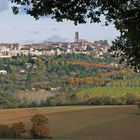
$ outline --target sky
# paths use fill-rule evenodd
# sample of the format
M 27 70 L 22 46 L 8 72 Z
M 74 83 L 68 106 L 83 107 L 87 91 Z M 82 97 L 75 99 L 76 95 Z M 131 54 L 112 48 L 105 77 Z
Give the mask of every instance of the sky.
M 38 20 L 36 20 L 32 17 L 28 15 L 21 13 L 23 14 L 15 15 L 13 14 L 11 8 L 11 4 L 7 1 L 9 0 L 0 0 L 0 43 L 19 43 L 23 44 L 28 43 L 33 43 L 44 42 L 46 39 L 56 35 L 61 37 L 62 38 L 67 39 L 67 41 L 73 41 L 74 39 L 74 35 L 78 30 L 81 39 L 85 39 L 89 41 L 102 40 L 106 39 L 110 42 L 115 39 L 118 34 L 119 36 L 119 32 L 115 30 L 115 28 L 111 25 L 107 27 L 102 25 L 103 24 L 94 24 L 96 23 L 89 24 L 91 23 L 77 25 L 76 27 L 73 23 L 73 22 L 68 21 L 60 22 L 59 23 L 46 17 L 45 18 L 41 18 Z

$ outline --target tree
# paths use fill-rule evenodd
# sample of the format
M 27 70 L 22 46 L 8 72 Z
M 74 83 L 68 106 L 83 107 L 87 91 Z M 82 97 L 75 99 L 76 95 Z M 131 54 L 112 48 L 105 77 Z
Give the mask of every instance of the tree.
M 17 123 L 12 124 L 12 126 L 11 127 L 7 125 L 0 124 L 0 138 L 19 138 L 22 136 L 20 135 L 26 132 L 25 127 L 25 125 L 21 122 Z
M 31 121 L 33 125 L 37 125 L 48 124 L 49 121 L 47 117 L 41 114 L 35 114 L 31 119 Z
M 31 119 L 31 121 L 33 125 L 31 130 L 31 134 L 32 134 L 34 138 L 51 138 L 50 131 L 48 127 L 48 122 L 49 122 L 47 117 L 41 114 L 38 114 L 34 115 Z
M 27 89 L 31 89 L 32 77 L 32 73 L 30 69 L 27 74 L 26 81 L 26 87 Z
M 26 132 L 25 127 L 25 125 L 21 122 L 17 123 L 14 123 L 10 128 L 12 136 L 12 137 L 16 138 L 20 138 L 22 133 L 25 133 Z
M 136 40 L 135 42 L 132 38 L 132 40 L 123 35 L 123 36 L 118 37 L 114 42 L 113 40 L 113 45 L 112 45 L 110 50 L 115 58 L 116 57 L 117 57 L 119 62 L 125 65 L 130 66 L 136 70 L 140 69 L 140 45 Z
M 75 24 L 82 23 L 86 23 L 90 18 L 90 22 L 94 22 L 97 23 L 101 22 L 101 16 L 104 15 L 106 20 L 104 25 L 108 25 L 109 23 L 113 23 L 118 31 L 120 31 L 120 37 L 117 38 L 113 43 L 111 50 L 115 51 L 114 56 L 118 58 L 121 58 L 120 61 L 132 66 L 136 69 L 140 69 L 140 31 L 140 1 L 138 0 L 56 0 L 58 1 L 52 0 L 10 0 L 13 2 L 24 7 L 25 12 L 30 15 L 38 19 L 42 16 L 46 16 L 56 20 L 57 21 L 69 20 L 74 21 Z M 16 6 L 15 7 L 14 5 L 13 10 L 16 15 L 18 13 L 20 9 Z
M 50 133 L 50 129 L 49 131 L 48 125 L 44 124 L 40 125 L 33 125 L 32 130 L 31 128 L 31 132 L 34 138 L 51 138 Z
M 137 102 L 136 104 L 140 112 L 140 102 Z
M 10 127 L 7 125 L 0 124 L 0 138 L 7 138 L 11 136 L 11 134 Z

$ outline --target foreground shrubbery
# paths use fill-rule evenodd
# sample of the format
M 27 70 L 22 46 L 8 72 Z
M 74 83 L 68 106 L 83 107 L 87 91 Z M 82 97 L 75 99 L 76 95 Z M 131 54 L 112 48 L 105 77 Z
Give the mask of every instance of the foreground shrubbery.
M 0 137 L 3 138 L 19 138 L 23 135 L 22 134 L 26 132 L 25 127 L 25 125 L 21 122 L 17 123 L 14 123 L 12 126 L 4 125 L 1 124 L 0 127 Z
M 48 127 L 48 118 L 46 116 L 39 114 L 34 115 L 31 119 L 32 125 L 31 131 L 30 129 L 30 134 L 31 134 L 33 138 L 52 138 L 50 132 L 49 128 Z M 0 138 L 22 138 L 24 133 L 26 132 L 25 125 L 21 122 L 17 123 L 15 123 L 11 125 L 12 126 L 0 124 Z
M 0 124 L 0 137 L 3 138 L 8 138 L 11 134 L 11 132 L 9 126 Z
M 51 138 L 50 131 L 48 127 L 48 122 L 49 122 L 47 117 L 40 114 L 37 114 L 33 116 L 31 120 L 31 121 L 33 125 L 31 130 L 31 134 L 32 134 L 34 138 Z
M 140 112 L 140 102 L 137 102 L 136 104 Z

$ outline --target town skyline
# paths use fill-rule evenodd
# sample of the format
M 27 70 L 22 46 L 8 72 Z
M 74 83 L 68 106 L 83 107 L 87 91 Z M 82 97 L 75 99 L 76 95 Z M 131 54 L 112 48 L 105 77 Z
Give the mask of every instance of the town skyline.
M 21 56 L 30 56 L 28 55 L 35 56 L 43 56 L 47 55 L 48 56 L 53 55 L 57 55 L 73 53 L 78 54 L 85 54 L 90 55 L 88 54 L 93 54 L 97 57 L 103 56 L 104 53 L 106 53 L 110 46 L 109 45 L 107 41 L 108 40 L 103 40 L 92 42 L 88 42 L 90 41 L 84 40 L 79 38 L 79 34 L 77 31 L 75 34 L 75 38 L 74 42 L 50 42 L 34 44 L 25 44 L 27 45 L 4 43 L 0 43 L 0 58 L 4 58 L 16 56 L 16 57 Z

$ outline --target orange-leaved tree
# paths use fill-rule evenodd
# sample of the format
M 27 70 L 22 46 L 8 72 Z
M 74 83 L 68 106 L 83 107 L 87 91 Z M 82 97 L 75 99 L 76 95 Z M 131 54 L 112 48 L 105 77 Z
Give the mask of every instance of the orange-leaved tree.
M 33 125 L 31 130 L 31 134 L 32 134 L 34 138 L 51 138 L 50 129 L 49 131 L 48 124 L 49 122 L 47 117 L 41 114 L 35 114 L 31 119 L 31 121 Z
M 22 134 L 26 132 L 25 127 L 25 125 L 21 122 L 17 123 L 14 123 L 10 128 L 11 132 L 11 136 L 15 138 L 20 138 Z

